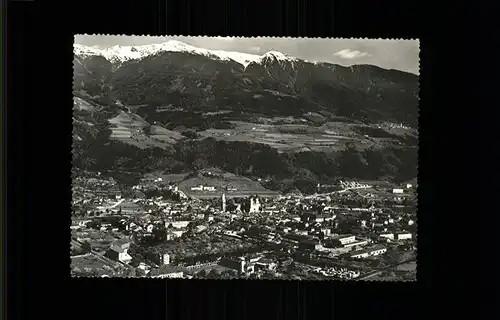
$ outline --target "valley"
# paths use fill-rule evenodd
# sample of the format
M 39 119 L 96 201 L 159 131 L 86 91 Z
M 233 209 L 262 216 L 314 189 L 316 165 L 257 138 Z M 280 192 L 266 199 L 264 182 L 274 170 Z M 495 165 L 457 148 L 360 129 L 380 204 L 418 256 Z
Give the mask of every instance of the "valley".
M 266 177 L 270 181 L 268 188 L 280 191 L 297 187 L 305 191 L 316 181 L 331 181 L 341 178 L 407 180 L 417 176 L 418 142 L 418 77 L 407 73 L 370 66 L 343 67 L 325 63 L 313 63 L 273 53 L 257 57 L 196 50 L 175 42 L 152 48 L 140 48 L 129 56 L 124 48 L 104 52 L 75 48 L 74 164 L 85 170 L 138 170 L 142 172 L 160 171 L 169 174 L 187 173 L 209 167 L 215 167 L 242 177 Z M 305 183 L 289 182 L 294 179 Z

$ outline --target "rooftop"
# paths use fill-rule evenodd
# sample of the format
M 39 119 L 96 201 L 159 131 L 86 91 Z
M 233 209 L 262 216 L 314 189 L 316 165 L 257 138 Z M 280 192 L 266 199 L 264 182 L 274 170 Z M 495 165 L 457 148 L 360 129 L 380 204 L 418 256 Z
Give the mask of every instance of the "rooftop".
M 117 239 L 117 240 L 113 242 L 113 245 L 120 247 L 124 247 L 130 245 L 131 241 L 127 239 Z
M 386 249 L 386 247 L 381 245 L 375 245 L 375 246 L 368 248 L 363 249 L 355 251 L 350 253 L 351 256 L 361 254 L 368 253 L 384 249 Z

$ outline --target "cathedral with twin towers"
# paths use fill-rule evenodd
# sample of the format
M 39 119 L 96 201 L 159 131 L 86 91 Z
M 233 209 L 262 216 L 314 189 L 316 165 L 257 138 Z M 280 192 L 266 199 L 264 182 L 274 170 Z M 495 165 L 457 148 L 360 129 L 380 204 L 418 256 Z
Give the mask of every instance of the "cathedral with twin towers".
M 256 213 L 261 211 L 261 204 L 260 200 L 258 196 L 251 196 L 251 197 L 247 199 L 242 199 L 244 200 L 240 203 L 235 203 L 235 210 L 233 211 L 241 212 Z M 222 212 L 228 212 L 228 210 L 227 201 L 226 196 L 224 192 L 222 195 Z

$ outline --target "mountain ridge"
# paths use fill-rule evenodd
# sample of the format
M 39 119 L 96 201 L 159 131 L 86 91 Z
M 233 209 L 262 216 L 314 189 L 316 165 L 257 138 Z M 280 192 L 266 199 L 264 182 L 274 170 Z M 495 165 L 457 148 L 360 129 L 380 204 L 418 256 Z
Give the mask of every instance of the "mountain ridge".
M 231 53 L 197 48 L 176 42 L 143 48 L 115 46 L 106 51 L 75 45 L 74 66 L 74 163 L 76 167 L 91 169 L 159 170 L 169 172 L 196 170 L 208 166 L 223 166 L 225 171 L 271 177 L 280 181 L 295 176 L 308 181 L 329 179 L 343 175 L 371 179 L 386 176 L 408 179 L 416 177 L 418 133 L 418 76 L 410 73 L 367 65 L 346 67 L 324 62 L 314 63 L 271 51 L 261 56 L 243 57 L 245 65 L 231 58 Z M 225 154 L 236 150 L 243 154 L 222 164 Z
M 141 59 L 147 56 L 163 52 L 184 52 L 201 55 L 216 56 L 223 60 L 231 59 L 245 67 L 252 62 L 258 62 L 268 57 L 278 57 L 279 60 L 302 61 L 320 65 L 325 64 L 341 66 L 340 65 L 324 61 L 312 61 L 291 56 L 275 50 L 271 50 L 261 55 L 225 50 L 215 50 L 196 47 L 177 40 L 170 40 L 165 42 L 157 44 L 126 46 L 117 45 L 109 47 L 105 49 L 101 49 L 79 44 L 74 44 L 74 54 L 89 57 L 95 55 L 99 55 L 104 57 L 114 63 L 122 63 L 131 60 L 136 60 Z M 373 65 L 363 64 L 355 64 L 350 67 L 359 66 L 371 66 L 385 70 L 392 71 L 390 70 L 416 75 L 410 72 L 394 69 L 388 69 Z

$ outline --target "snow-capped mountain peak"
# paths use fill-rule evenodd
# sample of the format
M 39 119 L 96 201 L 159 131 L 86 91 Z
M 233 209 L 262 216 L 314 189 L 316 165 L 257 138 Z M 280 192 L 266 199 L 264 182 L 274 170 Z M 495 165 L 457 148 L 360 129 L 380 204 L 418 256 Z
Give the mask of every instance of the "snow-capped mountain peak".
M 135 60 L 139 59 L 162 52 L 184 52 L 207 56 L 225 61 L 232 60 L 245 66 L 251 62 L 260 58 L 260 56 L 251 54 L 218 50 L 213 50 L 198 48 L 176 40 L 171 40 L 164 43 L 135 46 L 120 46 L 118 45 L 103 49 L 94 48 L 76 44 L 74 46 L 74 53 L 80 56 L 88 57 L 89 56 L 102 56 L 112 62 L 124 62 L 130 60 Z
M 136 60 L 162 52 L 184 52 L 206 56 L 224 61 L 234 61 L 240 64 L 246 68 L 251 62 L 259 63 L 263 63 L 271 59 L 281 62 L 298 60 L 289 56 L 277 51 L 270 51 L 261 56 L 259 55 L 237 52 L 199 48 L 182 42 L 177 40 L 170 40 L 165 43 L 134 46 L 123 46 L 117 45 L 102 49 L 75 44 L 74 47 L 74 53 L 80 56 L 86 57 L 93 56 L 102 56 L 114 63 L 122 63 L 129 60 Z
M 279 61 L 293 61 L 298 60 L 294 57 L 291 57 L 280 52 L 276 51 L 270 51 L 261 56 L 262 61 L 264 59 L 268 59 L 270 58 L 275 59 Z

